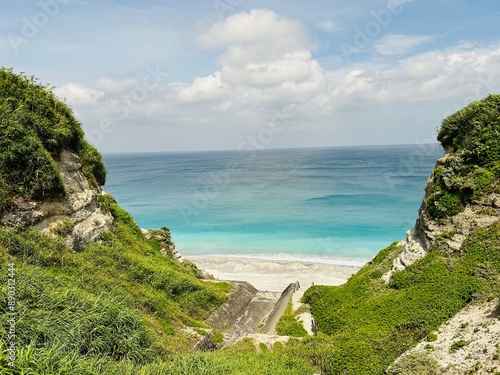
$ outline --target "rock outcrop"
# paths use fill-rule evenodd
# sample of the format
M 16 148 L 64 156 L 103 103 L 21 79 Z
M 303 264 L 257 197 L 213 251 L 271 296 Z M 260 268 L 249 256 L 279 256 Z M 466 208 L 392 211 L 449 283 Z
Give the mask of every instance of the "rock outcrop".
M 449 252 L 456 252 L 460 250 L 465 239 L 477 228 L 485 228 L 498 221 L 500 214 L 500 194 L 494 192 L 483 195 L 466 205 L 464 210 L 455 215 L 437 220 L 432 218 L 429 212 L 428 202 L 433 190 L 435 182 L 435 172 L 433 172 L 426 183 L 425 194 L 415 227 L 408 231 L 406 239 L 400 242 L 404 249 L 394 262 L 391 271 L 383 275 L 383 279 L 388 283 L 394 271 L 400 271 L 425 256 L 430 249 L 435 246 L 445 246 Z M 444 165 L 448 157 L 453 154 L 453 149 L 448 148 L 445 156 L 437 161 L 436 168 Z
M 450 255 L 451 260 L 465 254 L 464 242 L 480 228 L 487 228 L 500 221 L 500 95 L 491 95 L 481 101 L 473 103 L 444 120 L 438 138 L 446 152 L 438 162 L 426 184 L 424 197 L 415 227 L 407 233 L 407 238 L 400 243 L 404 249 L 394 262 L 390 271 L 383 275 L 384 281 L 389 282 L 395 271 L 400 271 L 424 257 L 432 250 L 440 252 L 442 256 Z M 498 373 L 500 353 L 499 341 L 500 331 L 498 288 L 498 267 L 494 272 L 494 286 L 488 296 L 473 295 L 468 305 L 416 346 L 403 354 L 387 369 L 386 374 L 420 373 L 445 374 L 481 374 Z M 486 246 L 483 251 L 499 251 L 493 245 L 491 249 Z M 488 266 L 478 263 L 478 268 Z M 496 266 L 488 265 L 492 271 Z
M 165 256 L 169 258 L 177 260 L 181 262 L 183 261 L 182 256 L 179 252 L 171 238 L 171 232 L 167 227 L 163 227 L 159 229 L 151 229 L 147 230 L 145 229 L 141 229 L 147 239 L 153 238 L 159 242 L 161 246 L 160 252 Z
M 0 220 L 0 224 L 20 229 L 32 227 L 46 234 L 59 235 L 66 237 L 67 244 L 77 251 L 96 240 L 105 232 L 112 229 L 113 219 L 109 212 L 104 212 L 99 206 L 98 201 L 99 195 L 103 194 L 103 190 L 91 188 L 86 178 L 83 174 L 80 159 L 77 154 L 64 149 L 60 154 L 57 163 L 64 186 L 65 192 L 64 198 L 39 201 L 19 201 L 15 209 L 3 216 Z

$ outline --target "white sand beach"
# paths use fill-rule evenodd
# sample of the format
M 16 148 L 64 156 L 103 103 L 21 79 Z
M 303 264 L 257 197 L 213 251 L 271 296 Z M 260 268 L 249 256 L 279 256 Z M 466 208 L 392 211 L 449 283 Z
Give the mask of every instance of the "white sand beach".
M 217 279 L 224 280 L 247 281 L 261 291 L 283 291 L 290 283 L 299 281 L 302 287 L 309 287 L 313 283 L 316 285 L 342 285 L 353 274 L 357 272 L 360 268 L 354 267 L 343 266 L 332 264 L 304 262 L 300 261 L 268 260 L 253 258 L 214 256 L 201 256 L 183 255 L 183 258 L 189 260 L 198 266 L 199 268 L 212 275 Z

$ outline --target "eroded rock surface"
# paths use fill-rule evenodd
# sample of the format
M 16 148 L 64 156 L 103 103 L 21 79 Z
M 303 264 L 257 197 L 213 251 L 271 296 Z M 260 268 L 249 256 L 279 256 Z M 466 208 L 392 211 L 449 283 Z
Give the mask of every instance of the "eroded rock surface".
M 95 241 L 106 231 L 112 229 L 113 219 L 109 212 L 105 212 L 98 206 L 98 198 L 103 190 L 91 188 L 87 180 L 83 174 L 79 156 L 67 150 L 63 150 L 57 162 L 66 193 L 64 198 L 41 201 L 19 201 L 15 210 L 6 214 L 1 220 L 1 224 L 18 229 L 25 229 L 31 226 L 45 234 L 57 234 L 65 236 L 68 244 L 76 251 Z

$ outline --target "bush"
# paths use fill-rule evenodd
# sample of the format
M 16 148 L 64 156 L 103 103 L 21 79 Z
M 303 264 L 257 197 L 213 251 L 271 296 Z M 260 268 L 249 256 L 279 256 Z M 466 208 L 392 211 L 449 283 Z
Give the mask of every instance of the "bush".
M 470 343 L 464 340 L 460 340 L 458 341 L 453 343 L 450 348 L 450 352 L 455 352 L 467 345 Z
M 451 146 L 456 152 L 460 152 L 467 164 L 473 164 L 481 166 L 490 166 L 500 160 L 500 144 L 497 142 L 500 137 L 500 95 L 490 95 L 482 100 L 476 101 L 459 111 L 445 119 L 438 134 L 438 139 L 444 147 Z
M 56 224 L 51 227 L 51 232 L 57 235 L 62 236 L 64 237 L 68 235 L 73 231 L 74 225 L 73 221 L 67 217 L 66 217 L 60 221 L 59 220 Z
M 102 156 L 97 150 L 86 141 L 82 139 L 80 142 L 80 148 L 79 155 L 81 159 L 82 166 L 82 170 L 84 174 L 92 185 L 96 187 L 98 186 L 102 186 L 105 184 L 107 172 L 103 161 Z
M 292 302 L 290 302 L 285 310 L 284 314 L 280 318 L 277 324 L 276 329 L 276 333 L 279 335 L 297 337 L 302 337 L 307 336 L 307 332 L 303 326 L 302 323 L 297 320 L 292 309 Z
M 427 336 L 427 340 L 428 342 L 432 342 L 437 341 L 438 337 L 436 334 L 432 333 Z
M 438 362 L 426 353 L 418 352 L 410 354 L 404 357 L 395 364 L 388 369 L 387 374 L 392 375 L 438 375 L 444 373 L 444 369 L 440 366 Z

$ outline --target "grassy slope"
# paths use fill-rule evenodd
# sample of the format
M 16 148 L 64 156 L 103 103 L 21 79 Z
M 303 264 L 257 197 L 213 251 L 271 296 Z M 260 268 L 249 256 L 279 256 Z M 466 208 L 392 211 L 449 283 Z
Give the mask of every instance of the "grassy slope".
M 6 374 L 32 373 L 37 374 L 264 374 L 313 374 L 312 370 L 304 359 L 288 354 L 255 353 L 251 345 L 243 345 L 228 352 L 216 353 L 187 354 L 193 342 L 180 330 L 186 325 L 205 326 L 200 320 L 204 318 L 226 298 L 226 293 L 232 286 L 228 284 L 205 283 L 195 277 L 197 273 L 189 264 L 184 265 L 161 255 L 158 243 L 144 238 L 130 216 L 114 204 L 111 208 L 117 227 L 115 233 L 107 233 L 102 240 L 79 253 L 74 253 L 64 246 L 61 239 L 47 237 L 32 230 L 17 233 L 5 228 L 0 229 L 0 267 L 5 270 L 8 263 L 15 263 L 17 278 L 17 346 L 19 350 L 15 370 L 7 369 L 6 325 L 0 326 L 0 369 Z M 0 301 L 2 321 L 6 322 L 7 290 L 7 273 L 0 276 Z
M 21 199 L 35 199 L 56 198 L 64 195 L 64 190 L 55 161 L 62 149 L 70 149 L 80 155 L 84 173 L 93 187 L 104 185 L 106 172 L 101 156 L 93 147 L 84 140 L 83 133 L 79 123 L 74 117 L 70 108 L 56 98 L 48 87 L 39 83 L 35 78 L 15 74 L 10 70 L 0 67 L 0 215 L 11 208 Z
M 325 334 L 320 339 L 324 356 L 320 356 L 319 362 L 327 373 L 366 374 L 383 374 L 388 365 L 401 354 L 421 340 L 473 300 L 498 297 L 500 286 L 500 225 L 495 225 L 487 230 L 482 230 L 469 238 L 463 250 L 464 254 L 449 255 L 438 248 L 433 249 L 428 256 L 394 275 L 389 285 L 380 280 L 380 275 L 388 270 L 399 250 L 397 245 L 393 245 L 379 254 L 373 262 L 351 278 L 347 284 L 339 287 L 314 287 L 306 292 L 305 301 L 311 304 L 311 310 L 318 320 L 319 330 Z M 308 344 L 313 345 L 314 339 Z

